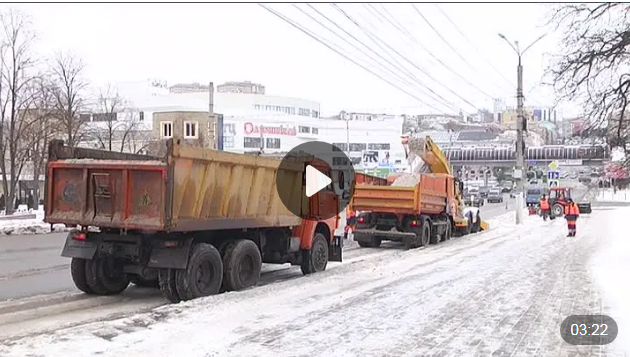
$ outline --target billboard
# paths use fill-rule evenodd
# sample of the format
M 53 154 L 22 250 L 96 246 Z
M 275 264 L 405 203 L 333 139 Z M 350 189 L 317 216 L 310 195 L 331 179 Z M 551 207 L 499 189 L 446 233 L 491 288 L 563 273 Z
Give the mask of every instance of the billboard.
M 361 163 L 363 168 L 371 169 L 378 168 L 393 168 L 393 163 L 394 161 L 392 157 L 390 157 L 390 150 L 362 150 L 362 156 Z

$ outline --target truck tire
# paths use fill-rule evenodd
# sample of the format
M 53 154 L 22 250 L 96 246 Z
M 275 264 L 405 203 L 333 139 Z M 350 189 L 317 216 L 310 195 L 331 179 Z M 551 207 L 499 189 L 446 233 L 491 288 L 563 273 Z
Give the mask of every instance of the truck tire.
M 359 246 L 365 248 L 377 248 L 381 246 L 382 240 L 379 238 L 375 236 L 373 237 L 372 237 L 370 241 L 358 241 Z
M 221 289 L 223 278 L 223 264 L 221 256 L 218 250 L 211 244 L 200 243 L 193 246 L 189 259 L 187 269 L 183 270 L 177 270 L 176 275 L 176 283 L 177 291 L 180 297 L 184 301 L 217 294 Z
M 451 239 L 453 233 L 451 221 L 447 219 L 446 224 L 445 232 L 443 237 L 442 241 L 447 241 Z
M 182 300 L 177 291 L 176 280 L 176 269 L 161 269 L 158 273 L 158 277 L 159 287 L 162 294 L 169 302 L 173 303 L 177 303 Z
M 317 232 L 314 236 L 311 250 L 302 250 L 302 256 L 301 269 L 303 274 L 306 275 L 324 271 L 327 267 L 329 251 L 329 247 L 328 242 L 323 234 Z
M 131 283 L 139 287 L 154 288 L 158 288 L 160 287 L 159 282 L 159 278 L 150 279 L 146 279 L 138 275 L 131 275 L 130 278 Z
M 90 295 L 96 294 L 89 286 L 87 282 L 86 265 L 87 260 L 79 258 L 71 258 L 71 273 L 72 279 L 76 287 L 83 292 Z
M 123 272 L 121 264 L 116 264 L 116 261 L 111 258 L 95 258 L 86 262 L 86 274 L 88 286 L 98 295 L 115 295 L 120 293 L 126 289 L 130 282 L 129 276 Z
M 552 214 L 556 217 L 562 217 L 564 214 L 564 208 L 561 204 L 557 203 L 555 203 L 552 207 Z
M 262 266 L 262 259 L 260 251 L 258 247 L 252 240 L 240 239 L 227 248 L 223 256 L 223 286 L 226 291 L 238 291 L 256 285 L 260 277 Z

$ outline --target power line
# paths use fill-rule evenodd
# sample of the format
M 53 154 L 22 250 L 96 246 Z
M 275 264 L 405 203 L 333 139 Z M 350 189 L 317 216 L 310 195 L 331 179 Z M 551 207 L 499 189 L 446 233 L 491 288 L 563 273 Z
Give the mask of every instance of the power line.
M 310 4 L 305 4 L 317 13 L 353 39 L 395 68 L 410 77 L 419 85 L 425 88 L 440 99 L 437 99 L 429 94 L 422 92 L 426 95 L 437 102 L 443 101 L 441 104 L 451 108 L 451 104 L 444 98 L 423 83 L 406 68 L 399 63 L 398 62 L 399 67 L 396 66 L 372 48 L 357 38 L 335 22 L 319 11 Z M 415 86 L 409 81 L 380 63 L 379 61 L 368 54 L 349 41 L 343 36 L 333 30 L 332 30 L 295 5 L 293 4 L 296 8 L 326 29 L 334 34 L 377 63 L 389 70 L 393 74 L 398 76 L 402 81 L 406 81 L 409 86 Z
M 452 46 L 428 20 L 413 3 L 411 5 L 415 10 L 429 26 L 440 38 L 444 42 L 452 49 L 463 61 L 473 68 L 473 70 L 477 70 L 469 64 L 459 53 L 457 50 L 452 47 Z M 481 93 L 491 98 L 492 100 L 495 97 L 487 93 L 475 85 L 471 83 L 466 80 L 461 76 L 459 76 L 463 79 L 472 87 L 476 89 Z
M 260 6 L 271 13 L 307 35 L 349 61 L 365 70 L 380 79 L 389 84 L 393 87 L 404 93 L 435 110 L 443 112 L 430 104 L 425 102 L 413 94 L 404 89 L 399 87 L 363 65 L 357 62 L 348 56 L 344 54 L 327 43 L 321 40 L 310 31 L 301 26 L 285 16 L 264 5 L 264 4 L 259 3 Z
M 373 10 L 395 28 L 400 31 L 404 34 L 406 34 L 416 41 L 419 46 L 426 52 L 439 62 L 443 66 L 448 70 L 455 74 L 459 76 L 459 75 L 451 69 L 443 62 L 429 50 L 419 41 L 412 36 L 399 22 L 397 26 L 391 19 L 381 13 L 373 6 Z M 435 80 L 433 80 L 437 83 L 441 85 L 453 94 L 472 107 L 478 110 L 476 106 L 469 101 L 458 94 L 445 85 Z M 391 16 L 384 7 L 382 8 Z M 427 72 L 420 69 L 423 73 Z M 413 65 L 418 68 L 415 64 Z M 393 21 L 397 22 L 396 20 Z
M 373 34 L 362 26 L 353 18 L 337 5 L 333 3 L 332 5 L 348 19 L 353 23 L 374 41 L 376 45 L 386 52 L 387 50 L 382 47 L 378 42 L 380 42 L 407 62 L 414 67 L 432 79 L 437 83 L 440 83 L 434 79 L 428 72 L 410 60 L 384 41 L 377 36 Z M 443 85 L 448 90 L 473 108 L 478 109 L 476 106 L 447 87 Z

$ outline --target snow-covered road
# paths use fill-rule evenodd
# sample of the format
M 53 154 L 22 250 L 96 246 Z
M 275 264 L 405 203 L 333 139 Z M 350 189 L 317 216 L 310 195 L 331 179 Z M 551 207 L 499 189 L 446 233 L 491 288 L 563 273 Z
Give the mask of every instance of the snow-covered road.
M 81 324 L 44 335 L 32 335 L 22 340 L 8 342 L 0 350 L 0 356 L 169 356 L 323 356 L 530 356 L 623 356 L 630 337 L 622 322 L 628 321 L 622 302 L 627 291 L 619 288 L 617 279 L 611 278 L 611 259 L 621 265 L 612 270 L 627 269 L 629 262 L 621 259 L 617 250 L 626 246 L 619 223 L 630 214 L 629 208 L 606 209 L 598 207 L 590 217 L 584 215 L 578 223 L 578 238 L 566 238 L 565 220 L 542 222 L 539 217 L 527 217 L 526 223 L 515 234 L 511 215 L 501 217 L 503 223 L 494 225 L 493 231 L 457 239 L 424 249 L 405 251 L 392 248 L 369 249 L 371 256 L 360 255 L 321 274 L 273 283 L 241 292 L 228 293 L 179 304 L 160 307 L 126 318 Z M 571 346 L 561 340 L 558 326 L 568 315 L 604 313 L 617 319 L 621 332 L 616 341 L 607 347 Z

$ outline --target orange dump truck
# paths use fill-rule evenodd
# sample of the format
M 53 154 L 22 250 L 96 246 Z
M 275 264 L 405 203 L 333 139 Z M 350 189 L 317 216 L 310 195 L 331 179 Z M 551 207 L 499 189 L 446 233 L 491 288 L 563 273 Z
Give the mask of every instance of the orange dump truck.
M 172 139 L 166 142 L 167 154 L 162 158 L 64 146 L 61 140 L 50 143 L 45 194 L 45 221 L 52 224 L 64 224 L 80 227 L 69 233 L 61 256 L 72 258 L 71 275 L 77 288 L 88 294 L 109 295 L 121 293 L 132 282 L 138 285 L 158 286 L 168 301 L 175 302 L 215 294 L 222 290 L 240 290 L 257 284 L 263 262 L 300 265 L 304 275 L 325 270 L 329 261 L 342 261 L 341 241 L 333 236 L 339 219 L 317 220 L 322 216 L 334 217 L 337 213 L 339 201 L 332 188 L 323 190 L 308 199 L 304 193 L 304 165 L 311 165 L 332 178 L 332 173 L 324 162 L 313 159 L 296 161 L 294 167 L 279 169 L 280 159 L 237 154 L 185 146 Z M 280 200 L 274 180 L 282 176 L 294 192 L 291 211 Z M 305 219 L 290 213 L 300 211 Z
M 420 174 L 418 183 L 408 186 L 381 186 L 356 183 L 354 190 L 354 194 L 351 201 L 351 209 L 361 212 L 358 216 L 353 238 L 363 247 L 378 247 L 383 240 L 402 241 L 408 249 L 435 243 L 449 239 L 455 234 L 468 234 L 474 222 L 463 222 L 464 230 L 456 223 L 460 221 L 456 216 L 463 214 L 456 196 L 456 185 L 461 184 L 450 174 Z

